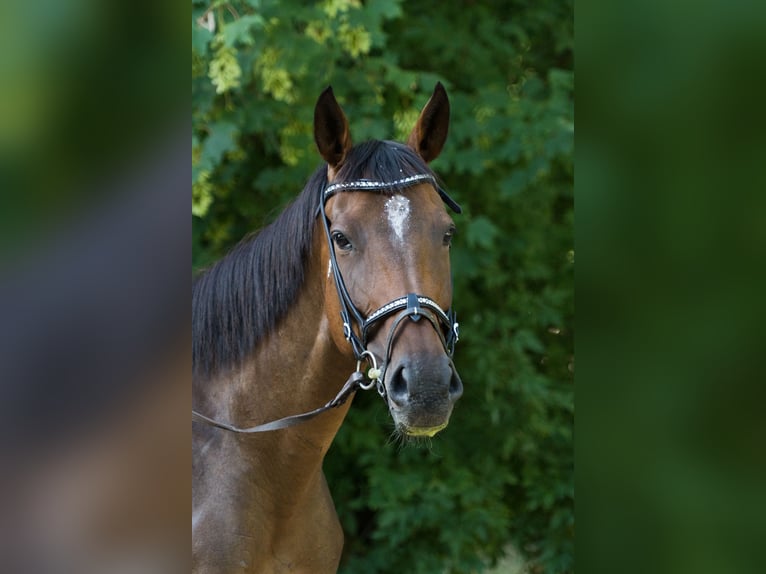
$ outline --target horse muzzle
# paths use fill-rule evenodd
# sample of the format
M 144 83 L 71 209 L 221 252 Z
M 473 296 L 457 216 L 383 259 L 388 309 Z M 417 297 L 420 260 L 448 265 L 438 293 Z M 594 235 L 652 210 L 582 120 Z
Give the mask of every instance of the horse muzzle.
M 387 366 L 384 376 L 385 393 L 390 412 L 397 429 L 404 434 L 411 436 L 433 436 L 447 426 L 454 405 L 463 393 L 462 382 L 449 356 L 441 353 L 425 355 L 421 354 L 405 356 Z

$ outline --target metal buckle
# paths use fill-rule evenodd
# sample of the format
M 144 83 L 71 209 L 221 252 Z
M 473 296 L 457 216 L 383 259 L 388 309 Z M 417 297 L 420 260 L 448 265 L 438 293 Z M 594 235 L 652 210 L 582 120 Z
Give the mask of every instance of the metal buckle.
M 410 318 L 417 323 L 420 319 L 420 303 L 417 294 L 413 293 L 408 293 L 406 297 L 407 299 L 407 311 L 410 312 Z

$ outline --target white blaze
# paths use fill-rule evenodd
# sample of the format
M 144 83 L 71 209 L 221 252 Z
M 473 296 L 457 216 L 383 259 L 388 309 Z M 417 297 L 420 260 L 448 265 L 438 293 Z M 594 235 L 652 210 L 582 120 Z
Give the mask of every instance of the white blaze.
M 404 239 L 404 235 L 409 225 L 410 205 L 410 201 L 405 196 L 397 195 L 387 200 L 385 205 L 385 209 L 388 221 L 398 241 L 403 244 Z

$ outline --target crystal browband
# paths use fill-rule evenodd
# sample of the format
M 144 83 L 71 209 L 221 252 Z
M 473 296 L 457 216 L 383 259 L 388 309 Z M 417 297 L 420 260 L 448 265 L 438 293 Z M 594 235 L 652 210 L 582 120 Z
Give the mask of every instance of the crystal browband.
M 323 202 L 325 202 L 333 195 L 337 192 L 345 190 L 383 190 L 409 187 L 420 182 L 429 182 L 434 186 L 442 199 L 454 212 L 458 214 L 462 212 L 460 205 L 451 198 L 439 185 L 435 178 L 429 174 L 419 174 L 388 182 L 375 181 L 364 179 L 347 182 L 330 184 L 323 192 Z
M 342 183 L 334 183 L 327 187 L 324 192 L 324 199 L 326 200 L 335 193 L 347 189 L 372 190 L 378 190 L 407 187 L 422 181 L 428 181 L 438 188 L 435 178 L 428 174 L 419 174 L 388 182 L 374 181 L 365 179 Z

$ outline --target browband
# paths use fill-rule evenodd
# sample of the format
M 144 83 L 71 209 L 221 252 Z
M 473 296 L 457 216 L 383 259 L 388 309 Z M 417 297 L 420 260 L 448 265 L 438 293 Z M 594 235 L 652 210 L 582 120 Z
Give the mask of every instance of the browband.
M 348 182 L 331 184 L 324 191 L 322 201 L 325 202 L 338 191 L 349 190 L 367 190 L 374 191 L 409 187 L 421 182 L 430 182 L 435 188 L 445 204 L 458 214 L 463 213 L 460 205 L 451 198 L 439 185 L 434 177 L 429 174 L 419 174 L 388 182 L 383 182 L 364 179 Z

